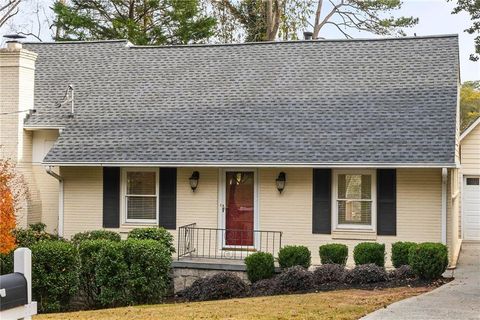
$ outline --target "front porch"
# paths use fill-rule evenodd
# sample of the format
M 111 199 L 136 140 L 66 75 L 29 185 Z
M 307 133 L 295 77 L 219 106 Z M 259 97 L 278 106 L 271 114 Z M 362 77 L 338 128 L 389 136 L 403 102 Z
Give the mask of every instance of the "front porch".
M 204 261 L 204 262 L 221 260 L 222 261 L 229 261 L 229 264 L 237 264 L 242 261 L 250 254 L 258 251 L 271 253 L 276 258 L 282 245 L 282 231 L 242 229 L 235 229 L 213 228 L 197 227 L 197 223 L 192 223 L 178 228 L 177 237 L 177 261 Z
M 197 223 L 192 223 L 178 228 L 177 235 L 177 256 L 172 265 L 173 269 L 173 284 L 175 293 L 188 287 L 197 279 L 213 275 L 216 273 L 225 271 L 232 272 L 244 280 L 248 281 L 244 259 L 251 254 L 258 251 L 271 253 L 274 257 L 278 257 L 278 252 L 282 245 L 282 231 L 272 231 L 240 229 L 205 228 L 197 227 Z

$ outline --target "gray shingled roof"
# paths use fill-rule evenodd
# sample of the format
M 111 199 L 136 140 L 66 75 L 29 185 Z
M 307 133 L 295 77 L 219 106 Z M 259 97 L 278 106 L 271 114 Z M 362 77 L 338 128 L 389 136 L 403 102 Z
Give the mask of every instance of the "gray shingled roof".
M 37 44 L 25 44 L 26 48 L 38 53 L 35 81 L 35 106 L 38 112 L 26 120 L 26 127 L 65 127 L 58 141 L 43 161 L 50 164 L 85 163 L 226 164 L 363 164 L 454 165 L 457 89 L 459 68 L 457 35 L 382 40 L 306 41 L 229 45 L 202 45 L 163 47 L 128 47 L 126 41 Z M 75 87 L 75 118 L 68 119 L 69 106 L 55 107 L 69 84 Z

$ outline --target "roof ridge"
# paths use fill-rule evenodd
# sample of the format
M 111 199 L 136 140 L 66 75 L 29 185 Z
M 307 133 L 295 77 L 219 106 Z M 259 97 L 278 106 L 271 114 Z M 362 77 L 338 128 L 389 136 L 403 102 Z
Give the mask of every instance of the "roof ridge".
M 279 44 L 317 43 L 328 42 L 351 42 L 374 41 L 392 41 L 413 40 L 417 39 L 419 40 L 441 38 L 458 38 L 458 34 L 441 34 L 437 35 L 414 36 L 396 37 L 363 38 L 347 39 L 326 39 L 304 40 L 292 40 L 270 41 L 236 43 L 207 43 L 187 44 L 165 45 L 137 45 L 133 44 L 126 39 L 96 40 L 88 40 L 74 41 L 76 40 L 62 41 L 36 42 L 22 42 L 25 44 L 41 45 L 48 44 L 90 44 L 101 43 L 124 42 L 127 47 L 135 49 L 164 48 L 184 48 L 193 47 L 228 46 L 264 45 Z
M 109 39 L 107 40 L 81 40 L 75 41 L 77 40 L 59 41 L 48 41 L 44 42 L 36 41 L 38 42 L 32 41 L 21 42 L 24 44 L 42 45 L 47 44 L 85 44 L 106 43 L 123 42 L 127 44 L 130 42 L 126 39 Z
M 128 47 L 135 49 L 150 48 L 165 48 L 188 47 L 198 47 L 221 46 L 234 46 L 257 45 L 284 44 L 312 43 L 331 42 L 351 42 L 374 41 L 390 41 L 420 39 L 445 38 L 458 38 L 458 34 L 443 34 L 439 35 L 416 36 L 400 37 L 392 37 L 370 38 L 341 39 L 326 39 L 304 40 L 293 40 L 271 41 L 250 42 L 238 43 L 210 43 L 200 44 L 174 45 L 132 45 Z

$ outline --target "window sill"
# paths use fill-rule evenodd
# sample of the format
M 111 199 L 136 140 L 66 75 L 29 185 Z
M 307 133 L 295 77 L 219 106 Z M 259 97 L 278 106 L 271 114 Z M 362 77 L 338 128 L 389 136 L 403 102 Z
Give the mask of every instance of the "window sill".
M 377 239 L 377 235 L 375 231 L 368 230 L 354 229 L 339 229 L 332 231 L 332 239 L 358 240 L 375 240 Z

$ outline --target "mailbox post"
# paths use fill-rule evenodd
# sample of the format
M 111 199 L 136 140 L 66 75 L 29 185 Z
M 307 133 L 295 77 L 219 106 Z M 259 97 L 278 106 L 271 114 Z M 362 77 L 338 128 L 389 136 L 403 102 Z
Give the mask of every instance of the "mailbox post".
M 34 300 L 32 303 L 32 296 L 31 285 L 32 275 L 31 250 L 27 248 L 17 248 L 14 253 L 14 273 L 4 275 L 0 276 L 0 319 L 4 320 L 11 319 L 31 319 L 31 316 L 37 314 L 37 304 Z

